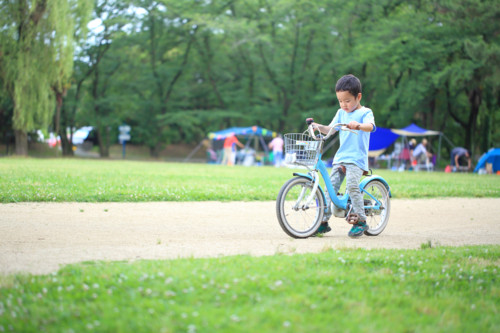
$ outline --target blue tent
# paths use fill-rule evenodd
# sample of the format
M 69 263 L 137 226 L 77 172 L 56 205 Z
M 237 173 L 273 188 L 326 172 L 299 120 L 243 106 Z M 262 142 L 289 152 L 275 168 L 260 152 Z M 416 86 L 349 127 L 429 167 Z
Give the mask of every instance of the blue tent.
M 394 133 L 389 129 L 383 128 L 378 127 L 375 132 L 371 133 L 370 136 L 369 151 L 377 155 L 381 154 L 384 150 L 394 143 L 399 137 L 399 135 Z
M 214 141 L 214 149 L 221 149 L 223 141 L 228 137 L 232 135 L 241 136 L 248 139 L 244 148 L 248 148 L 253 140 L 250 139 L 254 138 L 259 141 L 263 149 L 267 154 L 268 150 L 268 147 L 265 141 L 266 138 L 273 138 L 277 136 L 277 133 L 267 129 L 257 126 L 252 126 L 250 127 L 233 127 L 222 130 L 216 132 L 212 132 L 208 134 L 208 138 Z
M 441 132 L 429 130 L 420 127 L 412 123 L 408 126 L 404 128 L 400 129 L 393 129 L 391 130 L 392 132 L 402 136 L 422 136 L 439 135 L 442 133 Z
M 217 140 L 221 140 L 226 138 L 231 135 L 250 137 L 256 136 L 261 137 L 265 137 L 269 138 L 276 137 L 277 133 L 267 129 L 257 126 L 253 126 L 249 127 L 235 127 L 229 128 L 215 132 L 212 132 L 208 134 L 209 139 Z
M 440 135 L 439 146 L 440 148 L 441 144 L 441 139 L 442 133 L 438 131 L 435 131 L 422 128 L 412 123 L 408 126 L 404 128 L 398 129 L 389 129 L 378 127 L 375 132 L 371 133 L 369 149 L 370 155 L 377 156 L 383 153 L 385 149 L 391 146 L 400 136 L 405 137 L 425 136 Z
M 222 149 L 222 145 L 224 141 L 224 139 L 232 135 L 242 136 L 249 140 L 247 140 L 245 148 L 249 147 L 252 141 L 256 142 L 252 138 L 259 141 L 263 149 L 267 154 L 268 150 L 268 147 L 264 139 L 273 138 L 277 136 L 277 132 L 264 128 L 257 126 L 251 126 L 249 127 L 233 127 L 218 131 L 208 133 L 207 137 L 212 140 L 212 145 L 215 150 Z M 185 162 L 189 160 L 202 146 L 203 141 L 199 143 L 199 144 L 184 160 Z
M 500 170 L 500 148 L 491 148 L 488 152 L 482 155 L 477 164 L 474 170 L 474 172 L 478 172 L 480 168 L 481 169 L 486 167 L 486 163 L 491 163 L 493 168 L 493 172 L 495 173 Z

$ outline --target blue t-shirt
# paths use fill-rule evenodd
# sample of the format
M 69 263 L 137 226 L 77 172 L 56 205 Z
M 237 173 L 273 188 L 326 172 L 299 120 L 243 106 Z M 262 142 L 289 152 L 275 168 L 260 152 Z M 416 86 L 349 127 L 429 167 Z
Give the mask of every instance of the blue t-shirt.
M 342 163 L 352 163 L 366 171 L 368 170 L 368 152 L 369 148 L 370 132 L 366 132 L 359 130 L 357 134 L 347 131 L 339 131 L 340 146 L 334 158 L 333 164 Z M 372 110 L 366 107 L 362 107 L 349 113 L 341 109 L 339 109 L 329 126 L 333 126 L 336 123 L 343 123 L 347 124 L 353 120 L 362 124 L 367 123 L 373 124 L 373 133 L 376 129 L 375 122 Z

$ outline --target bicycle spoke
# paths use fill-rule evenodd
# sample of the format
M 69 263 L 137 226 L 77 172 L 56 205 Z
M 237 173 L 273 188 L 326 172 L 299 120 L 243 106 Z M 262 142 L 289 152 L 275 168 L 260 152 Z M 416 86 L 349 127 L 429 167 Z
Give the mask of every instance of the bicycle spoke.
M 323 199 L 318 197 L 319 189 L 312 195 L 312 200 L 309 206 L 305 207 L 306 202 L 310 196 L 313 187 L 311 181 L 302 177 L 298 177 L 291 180 L 284 186 L 280 192 L 278 199 L 278 215 L 280 224 L 285 231 L 291 236 L 300 238 L 312 235 L 319 224 L 319 220 L 322 215 Z

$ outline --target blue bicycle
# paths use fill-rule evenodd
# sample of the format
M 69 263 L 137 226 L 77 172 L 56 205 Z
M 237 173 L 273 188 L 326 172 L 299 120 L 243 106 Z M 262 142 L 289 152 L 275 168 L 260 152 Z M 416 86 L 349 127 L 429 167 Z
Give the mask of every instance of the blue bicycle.
M 300 167 L 308 169 L 308 173 L 293 173 L 295 177 L 286 182 L 282 187 L 277 197 L 276 208 L 278 220 L 281 227 L 289 236 L 296 238 L 306 238 L 316 234 L 324 215 L 329 209 L 334 217 L 347 218 L 352 208 L 351 201 L 348 194 L 335 193 L 326 165 L 321 159 L 322 155 L 322 148 L 325 141 L 334 133 L 333 129 L 356 132 L 347 128 L 346 124 L 339 123 L 334 125 L 326 136 L 320 133 L 316 135 L 311 124 L 306 132 L 285 134 L 285 164 L 290 167 Z M 389 185 L 382 177 L 375 175 L 369 175 L 361 181 L 359 185 L 364 201 L 364 207 L 369 228 L 364 233 L 370 236 L 379 235 L 387 225 L 390 213 L 390 200 L 391 194 Z M 322 178 L 331 199 L 331 205 L 327 208 L 325 192 L 320 185 L 320 178 Z

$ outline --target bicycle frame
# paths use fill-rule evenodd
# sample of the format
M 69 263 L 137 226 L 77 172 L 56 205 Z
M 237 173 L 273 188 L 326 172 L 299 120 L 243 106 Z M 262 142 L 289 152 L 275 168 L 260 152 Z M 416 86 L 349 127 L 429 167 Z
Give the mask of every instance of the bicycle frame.
M 378 236 L 385 228 L 388 221 L 391 207 L 390 203 L 391 191 L 387 182 L 380 176 L 371 174 L 360 181 L 358 185 L 361 193 L 360 211 L 353 215 L 352 210 L 356 202 L 352 202 L 347 188 L 344 194 L 338 194 L 339 189 L 335 188 L 330 177 L 330 173 L 322 159 L 322 150 L 324 142 L 331 136 L 332 132 L 341 130 L 348 131 L 358 134 L 349 128 L 348 124 L 339 123 L 327 126 L 315 124 L 311 119 L 307 119 L 309 135 L 305 133 L 293 133 L 285 134 L 286 162 L 287 166 L 307 168 L 303 173 L 293 172 L 294 178 L 290 179 L 282 186 L 277 198 L 276 207 L 278 222 L 285 233 L 294 238 L 305 238 L 327 232 L 331 230 L 325 222 L 333 216 L 346 219 L 350 224 L 355 220 L 354 216 L 359 214 L 358 218 L 366 216 L 366 226 L 360 225 L 364 227 L 363 233 L 370 236 Z M 336 169 L 339 165 L 334 165 L 333 174 L 341 171 Z M 322 177 L 325 184 L 320 184 Z M 320 132 L 317 136 L 315 130 Z M 353 170 L 347 168 L 349 173 Z
M 321 158 L 322 154 L 318 152 L 318 160 L 313 170 L 310 170 L 309 174 L 295 173 L 295 175 L 308 178 L 314 181 L 313 187 L 309 196 L 306 200 L 306 204 L 302 205 L 308 207 L 311 202 L 318 187 L 319 187 L 324 196 L 324 192 L 319 183 L 319 177 L 317 175 L 318 170 L 324 181 L 331 200 L 336 207 L 340 209 L 347 210 L 349 197 L 348 192 L 341 196 L 338 196 L 332 185 L 326 165 Z M 368 195 L 376 203 L 372 206 L 364 206 L 365 209 L 380 210 L 382 203 L 370 193 L 364 190 L 364 187 L 369 180 L 376 179 L 381 180 L 386 186 L 389 189 L 388 185 L 384 179 L 375 175 L 371 179 L 365 180 L 360 183 L 360 191 Z M 294 208 L 299 209 L 298 205 L 302 200 L 305 190 L 305 188 L 300 195 Z M 329 209 L 329 207 L 325 207 L 325 211 Z M 390 196 L 390 189 L 389 192 L 389 197 Z

